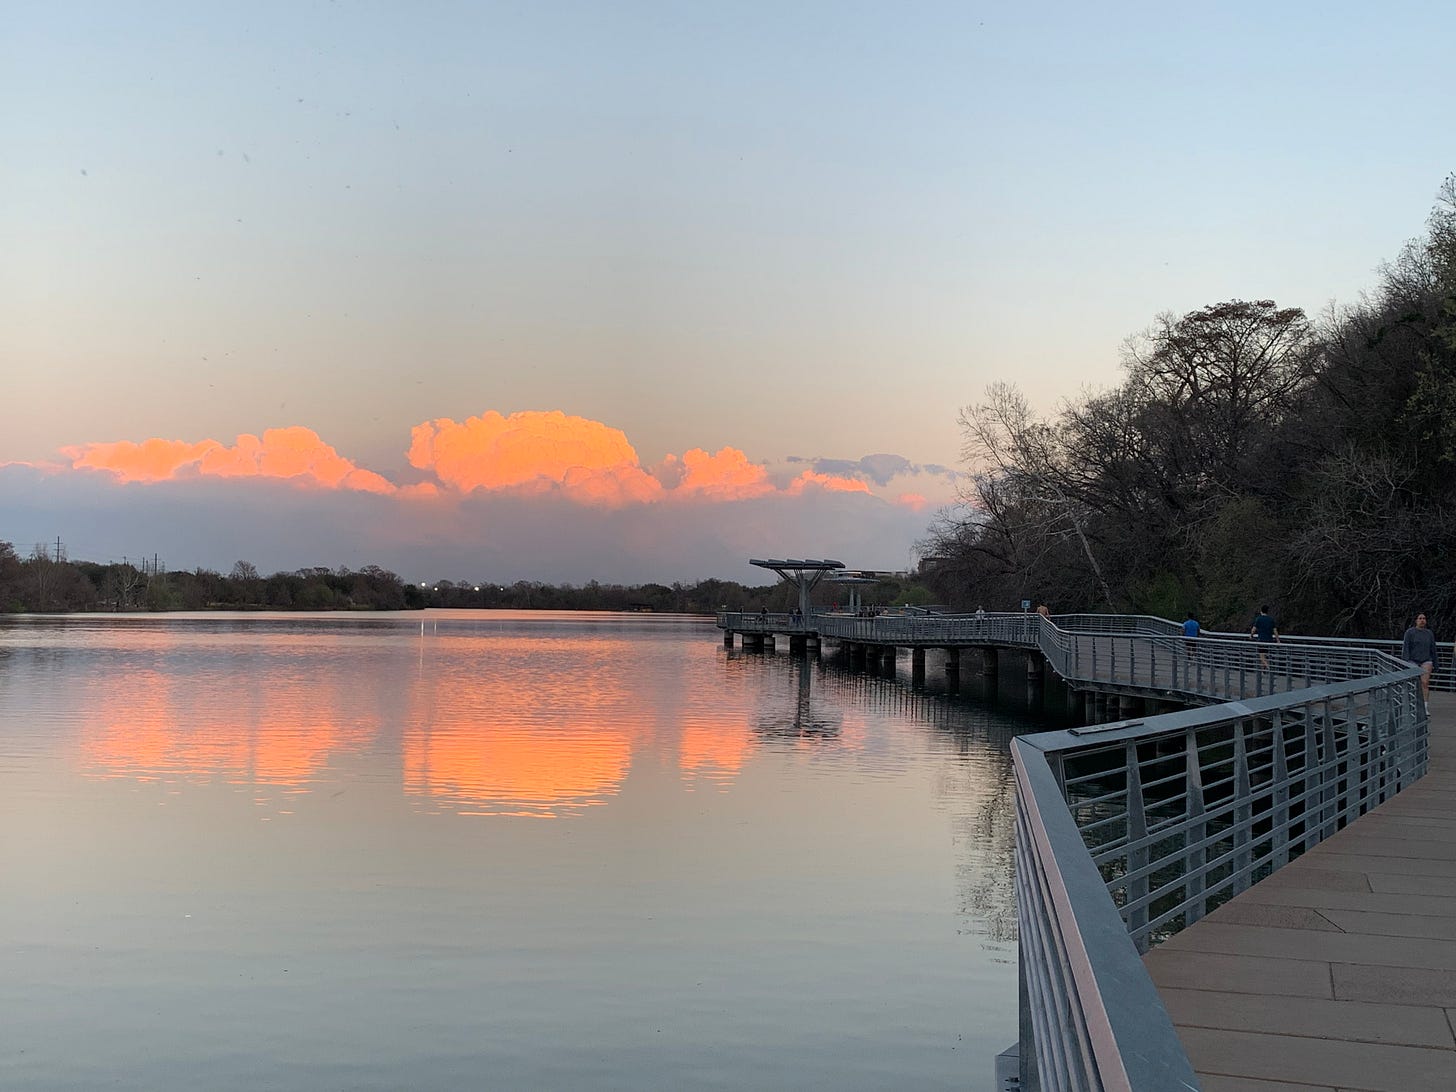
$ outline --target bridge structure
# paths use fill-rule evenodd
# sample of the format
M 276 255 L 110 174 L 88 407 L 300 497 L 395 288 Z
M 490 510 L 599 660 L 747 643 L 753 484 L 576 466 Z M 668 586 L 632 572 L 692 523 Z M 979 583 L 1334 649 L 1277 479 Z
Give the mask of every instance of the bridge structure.
M 821 611 L 800 615 L 719 613 L 727 645 L 739 634 L 747 647 L 766 647 L 776 633 L 801 642 L 835 640 L 868 665 L 889 662 L 905 647 L 922 667 L 925 649 L 945 649 L 948 670 L 964 649 L 980 649 L 988 665 L 1002 649 L 1026 655 L 1029 677 L 1050 669 L 1076 694 L 1101 697 L 1081 707 L 1094 714 L 1084 726 L 1018 737 L 1012 746 L 1016 783 L 1016 883 L 1019 935 L 1019 1043 L 997 1061 L 1004 1088 L 1069 1090 L 1272 1089 L 1285 1087 L 1245 1073 L 1233 1084 L 1202 1056 L 1196 1069 L 1148 966 L 1163 966 L 1160 982 L 1188 983 L 1165 957 L 1202 923 L 1424 777 L 1429 765 L 1429 721 L 1416 666 L 1400 661 L 1385 642 L 1286 640 L 1270 647 L 1224 633 L 1185 639 L 1177 622 L 1141 616 L 886 612 L 873 617 Z

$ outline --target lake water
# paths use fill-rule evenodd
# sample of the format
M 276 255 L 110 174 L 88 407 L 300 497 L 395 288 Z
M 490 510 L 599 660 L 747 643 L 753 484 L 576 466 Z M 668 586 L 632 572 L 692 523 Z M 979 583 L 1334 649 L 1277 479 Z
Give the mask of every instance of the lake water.
M 950 695 L 933 663 L 930 687 L 856 673 L 833 661 L 726 650 L 710 621 L 647 615 L 430 612 L 425 614 L 0 617 L 0 1088 L 39 1089 L 991 1089 L 993 1055 L 1016 1038 L 1010 737 L 1029 722 Z

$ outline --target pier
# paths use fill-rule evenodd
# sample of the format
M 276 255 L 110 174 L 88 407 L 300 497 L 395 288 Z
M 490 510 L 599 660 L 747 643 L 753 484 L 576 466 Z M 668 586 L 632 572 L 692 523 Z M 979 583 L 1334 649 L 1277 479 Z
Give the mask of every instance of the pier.
M 1020 737 L 1012 744 L 1017 784 L 1017 887 L 1021 974 L 1019 1043 L 997 1061 L 1002 1088 L 1288 1092 L 1293 1088 L 1378 1090 L 1456 1087 L 1456 1045 L 1445 1009 L 1456 1009 L 1456 916 L 1439 905 L 1456 895 L 1456 821 L 1444 809 L 1456 805 L 1456 740 L 1431 739 L 1416 668 L 1393 655 L 1397 642 L 1291 639 L 1270 647 L 1228 633 L 1185 639 L 1176 623 L 1157 618 L 1083 615 L 881 613 L 872 617 L 819 610 L 802 615 L 720 614 L 726 642 L 772 633 L 838 643 L 869 661 L 926 649 L 1016 651 L 1081 694 L 1092 724 Z M 1433 698 L 1438 717 L 1456 712 L 1456 697 Z

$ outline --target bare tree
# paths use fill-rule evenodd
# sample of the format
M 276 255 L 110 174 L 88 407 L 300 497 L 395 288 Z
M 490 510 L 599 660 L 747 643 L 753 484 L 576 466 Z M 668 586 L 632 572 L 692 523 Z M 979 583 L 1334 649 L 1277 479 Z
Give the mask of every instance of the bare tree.
M 988 388 L 986 401 L 963 411 L 959 419 L 965 438 L 962 456 L 975 472 L 971 479 L 972 496 L 962 497 L 991 516 L 991 528 L 1004 540 L 1009 556 L 1044 551 L 1046 538 L 1068 528 L 1075 536 L 1109 608 L 1115 600 L 1083 525 L 1083 502 L 1070 488 L 1063 440 L 1056 427 L 1035 417 L 1022 393 L 1013 385 L 998 383 Z M 1033 566 L 1026 559 L 1018 568 L 1027 573 Z

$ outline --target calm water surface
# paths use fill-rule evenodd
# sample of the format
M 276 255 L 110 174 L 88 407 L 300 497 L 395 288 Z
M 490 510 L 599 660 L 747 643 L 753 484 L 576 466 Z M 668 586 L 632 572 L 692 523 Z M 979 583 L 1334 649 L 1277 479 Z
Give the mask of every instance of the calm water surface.
M 1028 723 L 908 682 L 854 674 L 833 662 L 725 650 L 710 621 L 655 616 L 453 613 L 0 618 L 0 1088 L 37 1089 L 782 1089 L 991 1088 L 991 1057 L 1016 1036 L 1010 736 Z

